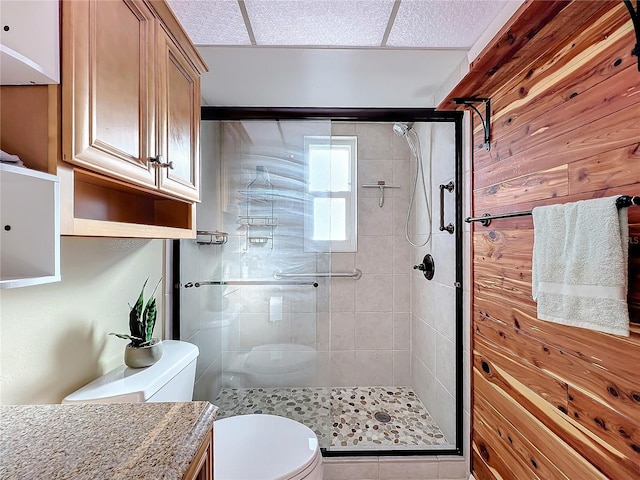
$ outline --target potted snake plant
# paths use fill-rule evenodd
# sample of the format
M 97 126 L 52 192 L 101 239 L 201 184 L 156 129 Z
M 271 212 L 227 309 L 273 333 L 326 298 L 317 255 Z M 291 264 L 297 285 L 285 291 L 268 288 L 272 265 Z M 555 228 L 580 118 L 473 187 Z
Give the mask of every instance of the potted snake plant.
M 148 279 L 144 283 L 141 291 L 135 305 L 130 305 L 129 322 L 130 334 L 109 333 L 120 338 L 129 340 L 131 342 L 126 345 L 124 359 L 126 365 L 133 368 L 140 368 L 152 365 L 158 361 L 161 357 L 163 352 L 163 348 L 161 340 L 152 336 L 157 316 L 157 309 L 155 293 L 161 281 L 159 280 L 151 296 L 145 304 L 144 296 L 144 292 Z

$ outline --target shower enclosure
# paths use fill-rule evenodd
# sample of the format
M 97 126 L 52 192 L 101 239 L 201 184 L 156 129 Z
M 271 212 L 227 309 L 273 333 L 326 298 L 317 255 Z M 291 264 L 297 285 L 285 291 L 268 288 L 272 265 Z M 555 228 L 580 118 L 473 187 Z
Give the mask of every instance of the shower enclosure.
M 429 122 L 403 123 L 394 135 L 394 122 L 373 122 L 318 120 L 219 120 L 202 122 L 202 202 L 197 209 L 198 238 L 174 242 L 174 336 L 198 345 L 200 351 L 194 399 L 208 400 L 220 408 L 219 417 L 263 412 L 290 417 L 314 429 L 325 454 L 459 453 L 461 440 L 460 315 L 460 235 L 439 230 L 438 217 L 430 222 L 431 206 L 439 217 L 441 183 L 458 182 L 459 145 L 457 116 Z M 460 225 L 458 194 L 445 192 L 442 212 L 448 222 Z M 435 259 L 435 273 L 430 282 L 415 268 L 428 253 Z M 421 186 L 419 161 L 423 163 L 426 189 Z

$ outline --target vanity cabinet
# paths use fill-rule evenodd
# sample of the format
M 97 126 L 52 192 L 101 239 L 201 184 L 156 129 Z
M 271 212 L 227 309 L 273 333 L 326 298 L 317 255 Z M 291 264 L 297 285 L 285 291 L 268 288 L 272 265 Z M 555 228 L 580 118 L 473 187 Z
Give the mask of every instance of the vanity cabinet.
M 213 480 L 213 433 L 211 430 L 204 440 L 199 450 L 184 476 L 182 480 Z
M 200 77 L 207 68 L 166 3 L 155 0 L 76 0 L 62 2 L 62 81 L 61 112 L 62 155 L 58 163 L 58 173 L 61 177 L 63 202 L 68 208 L 62 215 L 62 234 L 178 238 L 195 236 L 195 202 L 199 201 Z

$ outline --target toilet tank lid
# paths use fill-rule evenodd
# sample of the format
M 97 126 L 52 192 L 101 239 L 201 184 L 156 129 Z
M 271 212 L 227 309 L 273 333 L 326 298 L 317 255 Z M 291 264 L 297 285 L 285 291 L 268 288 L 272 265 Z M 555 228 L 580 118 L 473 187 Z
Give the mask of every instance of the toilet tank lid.
M 90 403 L 94 401 L 105 401 L 112 397 L 126 397 L 137 398 L 141 401 L 146 401 L 199 356 L 199 350 L 197 346 L 183 341 L 163 340 L 163 354 L 160 360 L 150 367 L 136 369 L 127 367 L 123 364 L 67 396 L 62 403 Z

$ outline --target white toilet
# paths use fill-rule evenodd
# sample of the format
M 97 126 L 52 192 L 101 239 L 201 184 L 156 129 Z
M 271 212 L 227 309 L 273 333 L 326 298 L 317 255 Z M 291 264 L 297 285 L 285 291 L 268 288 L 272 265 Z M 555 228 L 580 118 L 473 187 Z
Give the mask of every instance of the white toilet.
M 244 415 L 219 420 L 214 423 L 214 479 L 219 480 L 321 480 L 323 475 L 322 458 L 316 435 L 308 427 L 287 418 L 269 415 Z M 132 369 L 122 365 L 66 397 L 62 403 L 112 403 L 135 402 L 179 402 L 192 400 L 195 377 L 196 362 L 199 351 L 195 345 L 185 342 L 165 340 L 163 357 L 155 365 L 140 369 Z
M 233 388 L 270 387 L 292 387 L 307 386 L 311 384 L 315 376 L 316 370 L 316 352 L 312 347 L 295 344 L 266 344 L 253 347 L 249 352 L 237 354 L 230 362 L 223 375 L 223 386 Z

